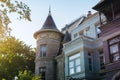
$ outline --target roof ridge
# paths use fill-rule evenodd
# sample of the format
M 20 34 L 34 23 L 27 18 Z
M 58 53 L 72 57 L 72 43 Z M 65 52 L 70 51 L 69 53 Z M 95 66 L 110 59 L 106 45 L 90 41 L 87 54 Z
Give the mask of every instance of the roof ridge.
M 69 26 L 70 26 L 76 22 L 80 20 L 86 16 L 83 16 L 85 15 L 81 16 L 78 18 L 72 21 L 68 24 L 65 24 L 67 25 L 63 28 L 61 29 L 63 30 L 67 28 L 69 28 Z

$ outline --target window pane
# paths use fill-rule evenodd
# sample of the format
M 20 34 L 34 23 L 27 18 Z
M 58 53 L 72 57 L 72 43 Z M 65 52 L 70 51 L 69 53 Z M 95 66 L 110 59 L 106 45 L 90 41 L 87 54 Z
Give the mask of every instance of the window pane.
M 47 47 L 45 45 L 41 45 L 43 46 L 40 46 L 40 51 L 41 57 L 45 57 L 46 55 Z
M 96 28 L 97 34 L 100 34 L 101 32 L 100 27 L 98 25 Z
M 80 53 L 78 53 L 69 57 L 69 60 L 72 60 L 76 58 L 80 57 Z
M 70 61 L 72 62 L 69 62 L 69 68 L 74 67 L 74 61 Z
M 92 66 L 93 65 L 89 64 L 89 70 L 92 71 Z
M 74 37 L 75 39 L 78 35 L 76 32 L 74 35 Z
M 70 76 L 71 74 L 75 74 L 76 72 L 80 72 L 81 71 L 80 64 L 80 53 L 78 53 L 69 57 L 69 72 Z
M 120 57 L 119 58 L 119 54 L 114 54 L 113 56 L 113 60 L 116 61 L 118 61 Z
M 46 46 L 42 47 L 42 50 L 43 56 L 46 56 Z
M 112 54 L 118 52 L 118 44 L 117 44 L 110 46 L 110 53 Z
M 44 67 L 40 67 L 39 70 L 39 75 L 41 75 L 42 79 L 45 80 L 45 74 L 46 68 Z
M 89 64 L 92 64 L 92 59 L 90 57 L 88 60 Z
M 46 68 L 44 67 L 40 67 L 39 70 L 39 72 L 45 72 Z
M 100 56 L 100 63 L 104 63 L 104 59 L 103 56 Z
M 74 74 L 75 73 L 74 68 L 70 68 L 70 74 Z
M 75 66 L 81 65 L 80 64 L 80 58 L 77 58 L 75 61 Z
M 76 67 L 76 72 L 81 72 L 81 67 L 79 66 Z
M 109 41 L 109 44 L 113 44 L 120 41 L 120 38 L 118 37 L 115 38 Z
M 83 30 L 79 32 L 79 35 L 84 35 Z

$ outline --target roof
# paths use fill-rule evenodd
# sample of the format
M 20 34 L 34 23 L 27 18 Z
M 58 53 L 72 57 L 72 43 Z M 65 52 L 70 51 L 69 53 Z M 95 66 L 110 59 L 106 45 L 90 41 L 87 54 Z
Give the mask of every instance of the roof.
M 113 0 L 102 0 L 98 2 L 93 8 L 93 9 L 98 10 L 99 8 L 105 6 L 103 5 L 107 5 L 108 1 L 109 2 Z
M 92 14 L 88 17 L 85 17 L 83 22 L 84 22 L 90 19 L 99 14 L 99 12 L 96 12 Z
M 53 19 L 51 15 L 51 11 L 49 11 L 49 13 L 41 29 L 34 33 L 34 37 L 35 39 L 40 32 L 49 31 L 54 31 L 62 34 L 57 28 Z
M 52 17 L 51 14 L 49 14 L 44 24 L 41 29 L 51 29 L 58 30 L 59 31 L 56 26 Z
M 69 28 L 74 24 L 80 21 L 80 23 L 84 20 L 85 16 L 82 16 L 80 17 L 68 24 L 63 28 L 62 27 L 62 31 L 68 29 Z
M 81 24 L 94 16 L 98 14 L 98 12 L 95 13 L 90 15 L 89 17 L 83 16 L 80 17 L 68 24 L 63 28 L 62 27 L 62 31 L 67 30 L 72 27 L 74 27 L 71 25 L 75 25 L 77 26 Z M 76 25 L 76 24 L 77 24 L 78 25 Z
M 68 31 L 66 31 L 63 41 L 63 43 L 65 43 L 71 41 L 71 36 Z

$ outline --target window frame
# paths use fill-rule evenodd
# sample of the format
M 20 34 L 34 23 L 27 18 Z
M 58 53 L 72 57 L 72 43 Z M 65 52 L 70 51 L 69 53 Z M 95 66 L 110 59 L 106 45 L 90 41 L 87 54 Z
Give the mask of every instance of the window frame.
M 109 53 L 110 61 L 111 62 L 115 62 L 120 60 L 120 35 L 117 36 L 112 38 L 108 40 Z M 113 45 L 119 45 L 117 46 L 118 50 L 117 52 L 111 53 L 111 46 L 115 46 Z M 114 55 L 117 55 L 115 54 L 119 55 L 119 59 L 118 60 L 114 60 Z M 119 39 L 118 40 L 118 41 L 115 40 Z
M 46 57 L 47 49 L 47 45 L 43 44 L 45 45 L 40 45 L 40 57 Z M 45 50 L 43 50 L 44 47 Z
M 80 30 L 82 31 L 79 31 L 79 36 L 83 36 L 84 34 L 84 30 Z
M 41 76 L 42 80 L 45 80 L 46 74 L 46 67 L 39 67 L 39 75 Z
M 73 36 L 74 38 L 78 37 L 78 33 L 74 33 Z
M 100 24 L 95 24 L 95 27 L 97 38 L 99 38 L 102 31 L 101 32 L 100 26 L 101 28 Z
M 100 66 L 100 70 L 104 70 L 105 68 L 105 61 L 104 52 L 103 51 L 99 51 L 99 56 Z
M 77 59 L 80 60 L 80 53 L 77 53 L 68 57 L 68 62 L 69 66 L 68 64 L 69 75 L 71 75 L 81 72 L 81 61 L 79 61 L 79 64 L 76 63 Z M 70 63 L 73 62 L 73 66 L 71 67 L 70 68 Z M 77 71 L 77 67 L 80 67 L 80 71 Z M 74 70 L 72 74 L 70 71 L 71 71 L 72 68 Z M 76 55 L 79 54 L 79 56 L 75 57 L 74 56 Z M 71 60 L 70 57 L 73 57 Z
M 92 52 L 88 52 L 88 67 L 89 71 L 91 71 L 92 73 L 93 69 L 93 59 L 92 55 L 93 57 Z

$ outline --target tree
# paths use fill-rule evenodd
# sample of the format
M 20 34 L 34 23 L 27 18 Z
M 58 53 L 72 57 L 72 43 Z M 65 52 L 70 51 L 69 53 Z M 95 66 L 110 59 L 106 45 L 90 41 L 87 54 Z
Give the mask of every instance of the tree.
M 41 75 L 37 76 L 32 77 L 32 80 L 43 80 Z
M 41 78 L 43 77 L 40 76 L 32 76 L 35 75 L 30 72 L 32 71 L 25 70 L 23 71 L 19 71 L 18 79 L 16 80 L 43 80 Z
M 22 72 L 23 71 L 19 71 L 19 73 L 18 78 L 19 76 L 18 80 L 32 80 L 32 76 L 33 76 L 30 71 L 25 70 Z
M 34 63 L 35 55 L 35 50 L 33 49 L 29 46 L 28 46 L 23 42 L 18 39 L 17 39 L 14 37 L 9 37 L 5 40 L 1 40 L 0 43 L 0 80 L 3 78 L 7 79 L 8 80 L 12 80 L 17 74 L 18 76 L 18 72 L 20 71 L 24 71 L 26 69 L 32 71 L 32 73 L 34 73 L 34 69 L 35 67 Z
M 0 0 L 0 80 L 2 79 L 11 80 L 12 80 L 12 78 L 16 75 L 18 75 L 18 71 L 21 70 L 28 69 L 32 71 L 33 73 L 34 71 L 34 60 L 35 56 L 34 58 L 35 53 L 31 47 L 26 45 L 25 43 L 15 38 L 10 36 L 11 29 L 12 28 L 8 27 L 9 23 L 11 23 L 11 21 L 8 15 L 12 13 L 18 14 L 19 19 L 24 19 L 30 21 L 31 21 L 30 16 L 30 10 L 28 6 L 24 3 L 20 1 L 14 0 Z
M 10 36 L 9 35 L 11 30 L 8 26 L 9 23 L 11 22 L 8 16 L 8 14 L 13 13 L 17 13 L 19 17 L 19 19 L 24 19 L 30 21 L 31 21 L 30 16 L 30 11 L 31 11 L 28 6 L 24 3 L 20 1 L 14 0 L 0 0 L 0 39 L 7 36 L 6 35 Z

